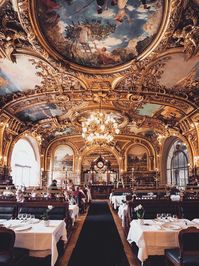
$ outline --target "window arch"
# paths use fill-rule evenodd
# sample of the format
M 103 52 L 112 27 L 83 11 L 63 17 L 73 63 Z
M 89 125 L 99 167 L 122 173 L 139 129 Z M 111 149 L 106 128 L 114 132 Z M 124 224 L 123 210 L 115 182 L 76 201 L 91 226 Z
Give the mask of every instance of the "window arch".
M 176 140 L 172 145 L 168 153 L 167 162 L 167 183 L 171 185 L 180 186 L 184 186 L 188 183 L 189 169 L 189 160 L 188 153 L 186 145 L 181 142 L 182 141 Z
M 54 152 L 54 154 L 52 164 L 52 179 L 56 179 L 60 184 L 67 178 L 71 178 L 73 174 L 73 170 L 74 154 L 73 150 L 70 146 L 66 145 L 61 145 L 57 146 Z
M 13 182 L 16 186 L 20 186 L 23 185 L 27 187 L 34 186 L 40 186 L 40 166 L 39 157 L 37 153 L 35 145 L 32 145 L 32 142 L 34 143 L 34 140 L 29 142 L 29 139 L 24 138 L 17 141 L 14 146 L 11 157 L 11 165 Z

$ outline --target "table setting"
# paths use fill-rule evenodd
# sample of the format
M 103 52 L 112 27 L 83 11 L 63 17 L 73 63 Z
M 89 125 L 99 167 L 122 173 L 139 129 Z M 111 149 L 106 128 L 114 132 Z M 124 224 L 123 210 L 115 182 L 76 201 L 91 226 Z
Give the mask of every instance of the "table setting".
M 30 217 L 24 214 L 18 217 L 21 219 L 17 219 L 3 220 L 1 222 L 1 226 L 3 226 L 13 230 L 16 236 L 15 243 L 15 247 L 24 248 L 28 249 L 30 256 L 41 257 L 48 255 L 51 255 L 51 266 L 53 266 L 58 258 L 57 243 L 60 239 L 67 241 L 67 235 L 65 225 L 66 227 L 64 220 L 49 220 L 49 225 L 45 227 L 44 221 L 37 219 L 32 216 Z
M 187 219 L 179 219 L 175 216 L 168 215 L 162 214 L 164 215 L 157 215 L 157 219 L 143 219 L 142 223 L 139 222 L 139 220 L 132 220 L 130 224 L 130 228 L 128 234 L 127 239 L 129 243 L 135 242 L 138 248 L 139 248 L 138 253 L 138 259 L 143 263 L 149 256 L 158 255 L 164 255 L 164 250 L 170 248 L 178 247 L 178 237 L 179 231 L 188 227 L 194 226 L 195 227 L 199 227 L 199 219 L 195 219 L 191 221 Z

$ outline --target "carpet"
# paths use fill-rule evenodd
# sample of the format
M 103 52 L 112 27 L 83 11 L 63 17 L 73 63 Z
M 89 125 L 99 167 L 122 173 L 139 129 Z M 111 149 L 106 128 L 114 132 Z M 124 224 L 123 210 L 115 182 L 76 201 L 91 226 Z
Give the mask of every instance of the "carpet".
M 85 221 L 81 232 L 68 264 L 68 266 L 129 266 L 118 231 L 115 224 L 107 202 L 103 201 L 98 202 L 94 201 L 91 205 L 89 209 L 88 214 Z

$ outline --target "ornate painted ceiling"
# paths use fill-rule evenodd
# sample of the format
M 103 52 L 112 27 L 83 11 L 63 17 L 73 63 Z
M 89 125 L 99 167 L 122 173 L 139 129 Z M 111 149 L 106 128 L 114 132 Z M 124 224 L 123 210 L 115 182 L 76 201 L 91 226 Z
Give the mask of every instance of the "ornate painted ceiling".
M 39 134 L 46 142 L 61 136 L 81 135 L 81 121 L 91 112 L 99 107 L 100 102 L 104 111 L 115 113 L 119 118 L 124 117 L 125 124 L 122 128 L 121 135 L 126 136 L 140 135 L 155 141 L 160 134 L 178 133 L 190 138 L 196 135 L 199 116 L 199 0 L 148 0 L 146 7 L 140 0 L 130 1 L 116 0 L 110 1 L 76 0 L 3 0 L 0 3 L 0 121 L 8 121 L 9 127 L 16 135 L 29 131 Z

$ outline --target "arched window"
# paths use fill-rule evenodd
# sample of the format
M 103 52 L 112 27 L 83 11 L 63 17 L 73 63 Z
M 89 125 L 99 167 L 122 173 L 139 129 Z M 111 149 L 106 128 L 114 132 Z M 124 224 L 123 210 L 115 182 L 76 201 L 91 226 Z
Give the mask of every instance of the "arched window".
M 180 186 L 184 186 L 188 183 L 189 165 L 189 160 L 186 145 L 179 141 L 175 141 L 172 145 L 169 151 L 167 159 L 167 183 L 171 185 Z
M 12 175 L 13 181 L 16 186 L 19 186 L 23 185 L 27 187 L 32 186 L 39 186 L 40 184 L 40 164 L 36 154 L 38 153 L 34 150 L 33 146 L 29 140 L 24 138 L 17 141 L 14 147 L 11 158 L 11 163 Z
M 55 149 L 54 153 L 52 167 L 52 179 L 56 179 L 58 182 L 58 184 L 60 184 L 67 178 L 71 178 L 73 173 L 73 161 L 74 153 L 71 147 L 67 145 L 60 145 Z

